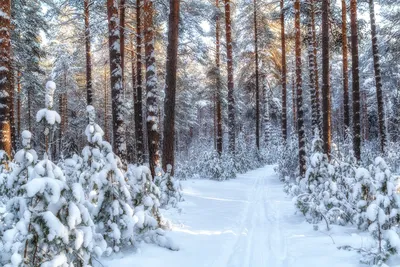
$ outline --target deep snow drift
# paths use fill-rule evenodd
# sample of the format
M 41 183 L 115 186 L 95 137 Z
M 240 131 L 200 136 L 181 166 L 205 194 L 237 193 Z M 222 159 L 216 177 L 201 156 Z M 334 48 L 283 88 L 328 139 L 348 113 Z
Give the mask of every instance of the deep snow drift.
M 307 223 L 301 214 L 295 214 L 295 209 L 291 199 L 283 191 L 283 187 L 273 169 L 274 166 L 268 166 L 240 175 L 235 179 L 224 182 L 219 182 L 208 180 L 189 180 L 183 182 L 183 193 L 186 201 L 179 204 L 183 212 L 171 211 L 164 211 L 164 215 L 172 221 L 173 230 L 167 234 L 179 245 L 180 251 L 172 251 L 152 245 L 146 244 L 141 245 L 140 251 L 126 251 L 114 257 L 100 260 L 104 266 L 111 267 L 133 266 L 138 267 L 176 267 L 180 266 L 201 267 L 207 266 L 214 267 L 238 267 L 321 266 L 328 263 L 330 267 L 363 266 L 359 263 L 359 255 L 355 252 L 338 250 L 337 247 L 343 245 L 362 246 L 366 244 L 366 239 L 365 233 L 359 233 L 355 227 L 348 227 L 332 226 L 332 230 L 328 232 L 322 222 L 319 226 L 320 230 L 314 231 L 313 226 Z M 394 267 L 395 257 L 388 264 Z

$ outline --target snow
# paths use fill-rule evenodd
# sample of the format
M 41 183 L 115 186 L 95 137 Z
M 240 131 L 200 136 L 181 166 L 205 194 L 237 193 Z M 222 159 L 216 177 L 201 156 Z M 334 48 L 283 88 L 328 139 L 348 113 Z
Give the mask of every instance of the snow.
M 182 266 L 201 267 L 205 266 L 220 267 L 227 266 L 231 267 L 292 266 L 322 266 L 327 263 L 332 267 L 342 267 L 359 266 L 359 255 L 355 252 L 337 250 L 337 246 L 348 245 L 359 247 L 367 243 L 368 233 L 360 233 L 353 227 L 332 226 L 332 230 L 327 232 L 322 221 L 318 231 L 313 230 L 313 226 L 306 222 L 303 215 L 295 213 L 295 208 L 290 197 L 283 192 L 283 185 L 273 170 L 274 166 L 268 166 L 240 175 L 236 178 L 223 183 L 216 181 L 199 179 L 182 181 L 184 201 L 179 204 L 183 212 L 174 209 L 162 210 L 163 215 L 171 221 L 172 231 L 166 233 L 181 250 L 173 251 L 154 245 L 142 243 L 137 251 L 124 251 L 109 258 L 100 259 L 102 265 L 109 267 L 131 266 L 142 267 L 169 267 Z M 139 223 L 145 219 L 137 212 Z

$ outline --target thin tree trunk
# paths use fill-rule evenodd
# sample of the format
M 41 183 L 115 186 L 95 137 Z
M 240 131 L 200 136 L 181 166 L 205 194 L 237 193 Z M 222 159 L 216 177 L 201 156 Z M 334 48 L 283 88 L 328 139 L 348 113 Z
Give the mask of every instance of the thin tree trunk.
M 310 16 L 307 21 L 307 43 L 308 47 L 307 51 L 308 55 L 309 77 L 309 85 L 311 101 L 312 124 L 312 130 L 319 129 L 319 122 L 317 104 L 318 101 L 315 88 L 316 84 L 315 79 L 315 73 L 314 62 L 315 64 L 314 55 L 314 51 L 313 30 L 313 26 L 314 8 L 314 4 L 313 0 L 308 0 Z
M 358 43 L 357 15 L 357 0 L 350 0 L 351 22 L 351 30 L 352 64 L 352 74 L 353 80 L 352 84 L 353 102 L 353 148 L 356 159 L 360 162 L 361 156 L 361 136 L 360 113 L 360 96 L 359 73 L 359 66 Z
M 233 68 L 233 54 L 232 43 L 231 20 L 231 10 L 230 6 L 231 2 L 230 0 L 224 0 L 225 6 L 225 16 L 226 36 L 227 58 L 228 87 L 228 131 L 229 149 L 230 153 L 235 153 L 235 106 L 234 91 Z
M 296 100 L 297 100 L 296 96 L 295 75 L 292 75 L 292 103 L 293 121 L 293 127 L 297 132 L 297 117 Z
M 27 101 L 28 109 L 28 128 L 31 133 L 32 131 L 32 121 L 31 123 L 32 117 L 32 105 L 31 107 L 33 99 L 32 98 L 32 92 L 33 88 L 32 87 L 28 87 L 28 97 Z
M 86 60 L 86 81 L 87 101 L 87 105 L 93 105 L 93 99 L 92 80 L 92 74 L 91 53 L 90 31 L 89 14 L 90 14 L 89 9 L 90 4 L 89 3 L 90 0 L 84 0 L 84 6 L 85 28 L 85 38 Z
M 21 96 L 22 98 L 21 91 L 21 73 L 22 72 L 18 71 L 17 76 L 17 97 L 17 135 L 20 139 L 21 135 L 21 117 L 22 119 L 21 112 Z M 21 144 L 20 144 L 21 146 L 23 145 Z
M 254 34 L 255 56 L 255 60 L 256 90 L 256 141 L 256 145 L 258 151 L 260 148 L 260 105 L 259 74 L 259 65 L 258 44 L 258 39 L 257 18 L 257 1 L 253 0 L 254 8 L 253 16 L 254 18 Z
M 108 85 L 107 71 L 105 67 L 104 69 L 104 126 L 105 140 L 107 141 L 109 140 L 108 131 Z
M 0 0 L 0 11 L 2 14 L 0 17 L 0 87 L 0 149 L 3 150 L 11 157 L 12 150 L 11 137 L 10 112 L 10 91 L 12 90 L 11 83 L 11 77 L 12 73 L 11 64 L 11 52 L 10 35 L 11 25 L 10 21 L 11 13 L 11 0 Z
M 347 11 L 346 0 L 342 0 L 342 45 L 343 67 L 343 91 L 344 97 L 343 95 L 344 103 L 344 122 L 345 128 L 346 130 L 350 128 L 350 117 L 349 94 L 349 88 L 348 65 L 348 53 L 347 30 Z
M 126 11 L 125 4 L 125 0 L 120 0 L 120 10 L 119 8 L 120 16 L 120 23 L 119 27 L 120 31 L 120 43 L 121 63 L 121 68 L 122 86 L 124 92 L 125 84 L 125 9 Z
M 287 137 L 287 80 L 286 51 L 285 29 L 285 23 L 284 4 L 284 0 L 280 0 L 280 9 L 281 15 L 280 13 L 281 31 L 281 35 L 282 65 L 281 81 L 282 87 L 282 131 L 283 139 L 286 143 Z
M 301 53 L 301 39 L 300 16 L 300 0 L 295 0 L 294 6 L 295 12 L 295 27 L 296 31 L 295 44 L 296 66 L 296 81 L 297 103 L 297 117 L 298 131 L 299 153 L 299 165 L 300 175 L 304 176 L 306 168 L 305 147 L 305 137 L 303 115 L 303 105 L 302 86 Z
M 134 41 L 134 34 L 133 32 L 130 36 L 130 42 L 131 58 L 131 62 L 132 82 L 132 94 L 134 106 L 133 108 L 134 110 L 135 106 L 136 101 L 137 103 L 136 94 L 136 83 L 137 85 L 136 76 L 136 52 L 133 45 Z M 134 145 L 132 145 L 131 148 L 132 151 L 130 153 L 130 162 L 135 162 L 133 161 L 137 160 L 137 154 L 136 156 Z M 132 121 L 134 122 L 135 120 L 135 113 L 133 109 L 133 115 Z
M 155 177 L 155 171 L 156 167 L 159 163 L 159 145 L 160 137 L 158 127 L 159 122 L 158 117 L 158 100 L 157 81 L 154 48 L 154 33 L 153 14 L 154 12 L 152 0 L 144 0 L 144 32 L 145 50 L 146 72 L 146 85 L 147 99 L 146 103 L 147 109 L 147 126 L 148 142 L 149 160 L 149 164 L 152 176 Z
M 222 89 L 221 74 L 220 51 L 220 35 L 221 29 L 219 13 L 218 13 L 216 17 L 216 61 L 217 75 L 217 79 L 216 84 L 217 82 L 216 95 L 216 110 L 217 128 L 217 132 L 216 145 L 217 151 L 220 156 L 222 155 L 223 146 L 222 119 L 222 113 L 221 100 L 222 96 L 221 93 Z M 216 6 L 219 11 L 219 0 L 216 0 Z
M 170 8 L 168 32 L 167 63 L 166 61 L 166 83 L 165 88 L 164 111 L 163 141 L 163 169 L 167 172 L 167 166 L 169 163 L 172 167 L 171 175 L 174 175 L 174 169 L 175 135 L 175 112 L 176 86 L 177 64 L 178 40 L 179 28 L 179 18 L 180 0 L 170 0 Z
M 124 163 L 126 159 L 125 123 L 123 113 L 123 91 L 122 84 L 121 61 L 121 55 L 119 49 L 120 45 L 120 41 L 118 19 L 118 0 L 107 0 L 108 21 L 109 37 L 110 66 L 110 75 L 112 98 L 112 109 L 113 131 L 113 145 L 116 155 L 120 157 Z
M 331 146 L 331 103 L 330 80 L 330 68 L 329 35 L 329 0 L 322 0 L 322 88 L 323 110 L 323 133 L 324 149 L 324 153 L 330 158 Z
M 380 148 L 382 154 L 385 150 L 386 137 L 385 122 L 384 102 L 383 98 L 382 85 L 381 73 L 380 62 L 379 50 L 378 46 L 376 24 L 375 15 L 374 0 L 369 0 L 369 5 L 371 29 L 372 48 L 374 64 L 375 79 L 376 87 L 376 93 L 378 108 L 378 120 L 379 124 L 380 144 Z
M 141 13 L 141 0 L 136 0 L 136 62 L 136 80 L 135 101 L 134 105 L 135 115 L 135 132 L 136 140 L 137 162 L 139 165 L 143 163 L 144 159 L 144 146 L 143 127 L 142 94 L 142 36 Z
M 315 0 L 312 0 L 311 10 L 311 14 L 312 32 L 313 38 L 312 36 L 313 41 L 314 57 L 313 56 L 314 62 L 314 66 L 315 86 L 315 90 L 316 106 L 317 118 L 319 129 L 320 131 L 321 129 L 321 115 L 320 98 L 319 77 L 318 65 L 317 54 L 317 44 L 316 35 L 315 14 Z
M 12 151 L 16 151 L 17 147 L 16 137 L 15 132 L 16 134 L 15 112 L 14 97 L 15 99 L 15 80 L 14 65 L 15 64 L 11 63 L 11 73 L 10 80 L 11 84 L 10 89 L 9 105 L 10 109 L 9 108 L 10 116 L 9 114 L 11 130 L 11 135 Z

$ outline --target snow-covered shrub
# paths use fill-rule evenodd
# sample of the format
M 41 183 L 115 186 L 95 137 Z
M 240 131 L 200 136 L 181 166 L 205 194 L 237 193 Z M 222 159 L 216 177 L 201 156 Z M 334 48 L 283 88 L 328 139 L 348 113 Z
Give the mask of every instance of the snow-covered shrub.
M 298 175 L 298 146 L 296 138 L 292 138 L 287 140 L 287 144 L 282 147 L 282 149 L 277 151 L 278 155 L 278 165 L 276 171 L 279 175 L 279 179 L 284 182 L 289 183 L 293 183 Z
M 128 170 L 126 174 L 129 185 L 130 183 L 135 209 L 135 214 L 137 221 L 135 227 L 137 234 L 137 238 L 148 243 L 154 243 L 160 246 L 173 250 L 178 250 L 178 248 L 165 234 L 161 227 L 167 227 L 167 223 L 162 217 L 159 210 L 160 204 L 160 197 L 161 193 L 160 190 L 153 181 L 149 168 L 144 166 L 128 165 Z
M 156 177 L 155 182 L 158 187 L 159 187 L 160 191 L 160 200 L 161 208 L 165 208 L 167 209 L 171 207 L 176 208 L 179 202 L 183 200 L 181 190 L 182 192 L 182 188 L 180 182 L 174 178 L 171 174 L 172 170 L 172 167 L 169 163 L 167 166 L 167 171 L 164 173 L 161 169 L 159 171 L 162 175 Z
M 8 167 L 9 163 L 8 162 L 8 158 L 7 154 L 4 150 L 0 150 L 0 205 L 2 205 L 2 203 L 4 200 L 6 196 L 6 185 L 8 177 L 8 173 L 9 173 Z
M 367 214 L 367 208 L 375 198 L 376 187 L 375 186 L 369 170 L 364 168 L 360 167 L 356 169 L 355 178 L 355 183 L 353 187 L 352 197 L 356 212 L 354 216 L 354 221 L 357 225 L 360 230 L 364 230 L 368 229 L 369 224 Z

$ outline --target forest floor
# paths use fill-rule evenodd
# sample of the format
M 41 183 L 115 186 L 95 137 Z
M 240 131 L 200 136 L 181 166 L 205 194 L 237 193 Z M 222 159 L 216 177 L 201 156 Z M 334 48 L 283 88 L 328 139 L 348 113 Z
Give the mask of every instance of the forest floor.
M 274 170 L 274 166 L 266 166 L 239 176 L 235 179 L 223 182 L 207 180 L 190 180 L 182 182 L 185 201 L 180 203 L 181 211 L 174 210 L 164 211 L 164 216 L 170 219 L 173 225 L 172 230 L 168 234 L 181 249 L 177 251 L 172 251 L 149 244 L 141 244 L 138 251 L 125 251 L 110 258 L 100 260 L 104 267 L 121 267 L 125 266 L 146 267 L 239 267 L 322 266 L 327 263 L 331 267 L 362 266 L 358 263 L 360 257 L 357 253 L 336 249 L 342 245 L 363 246 L 366 242 L 366 233 L 360 233 L 353 227 L 332 226 L 331 230 L 327 232 L 325 224 L 321 223 L 318 231 L 313 230 L 313 226 L 306 222 L 301 214 L 296 214 L 292 199 L 283 192 L 283 186 Z

